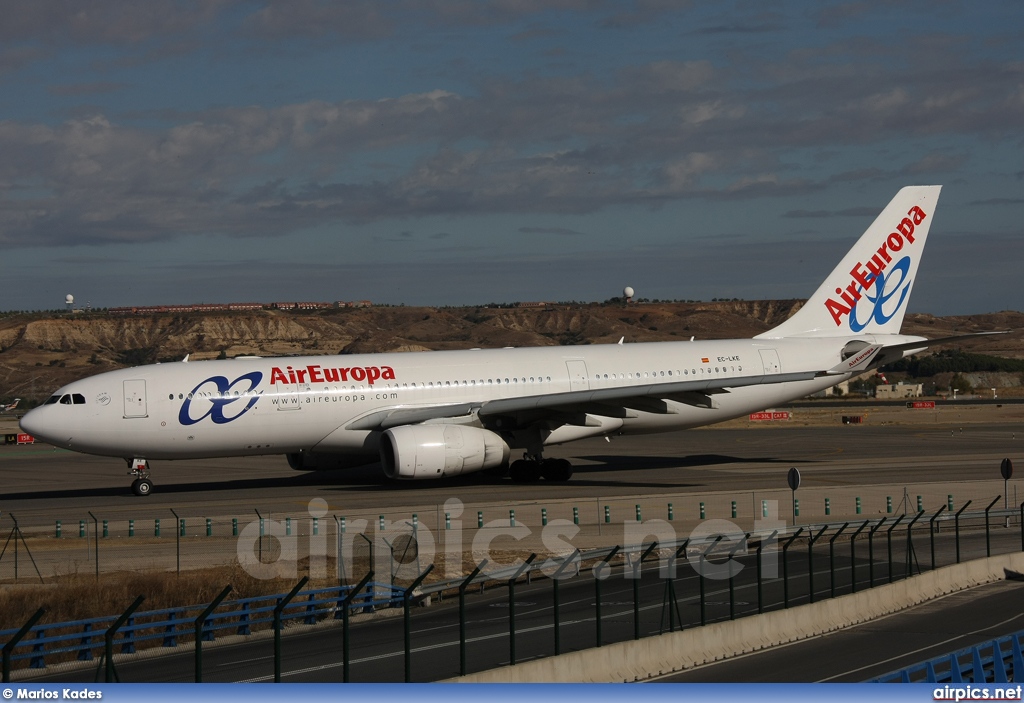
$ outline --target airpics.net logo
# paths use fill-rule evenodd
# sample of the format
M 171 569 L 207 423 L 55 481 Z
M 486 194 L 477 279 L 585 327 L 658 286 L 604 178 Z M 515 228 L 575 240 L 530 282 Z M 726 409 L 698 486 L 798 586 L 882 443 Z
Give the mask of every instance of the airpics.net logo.
M 242 527 L 237 540 L 237 560 L 244 570 L 256 579 L 298 578 L 300 561 L 311 578 L 327 578 L 329 558 L 334 558 L 338 575 L 352 576 L 370 560 L 377 574 L 389 574 L 398 579 L 415 579 L 427 565 L 437 564 L 435 572 L 447 579 L 461 578 L 486 559 L 489 571 L 522 567 L 529 552 L 555 554 L 537 565 L 547 577 L 570 578 L 580 573 L 576 541 L 582 528 L 566 518 L 549 520 L 546 525 L 531 527 L 514 518 L 491 520 L 478 527 L 476 518 L 464 525 L 464 504 L 455 497 L 444 502 L 445 526 L 436 533 L 414 520 L 358 519 L 344 521 L 330 514 L 327 502 L 319 497 L 309 501 L 307 511 L 310 521 L 319 521 L 303 537 L 293 533 L 294 520 L 260 518 Z M 662 577 L 674 578 L 678 569 L 688 567 L 707 579 L 725 581 L 735 577 L 746 567 L 738 558 L 753 553 L 759 553 L 763 578 L 779 577 L 778 539 L 787 526 L 778 517 L 778 501 L 765 501 L 765 518 L 755 520 L 752 531 L 746 532 L 728 519 L 704 520 L 688 533 L 682 533 L 666 520 L 624 521 L 619 535 L 606 530 L 603 546 L 619 545 L 627 566 L 636 565 L 643 547 L 663 544 L 643 564 L 657 564 Z M 602 580 L 610 577 L 608 568 L 594 568 L 593 576 Z M 625 568 L 623 578 L 638 578 L 638 569 Z M 565 568 L 566 556 L 575 555 L 575 568 Z M 324 529 L 334 517 L 335 530 Z M 756 538 L 757 548 L 749 543 Z

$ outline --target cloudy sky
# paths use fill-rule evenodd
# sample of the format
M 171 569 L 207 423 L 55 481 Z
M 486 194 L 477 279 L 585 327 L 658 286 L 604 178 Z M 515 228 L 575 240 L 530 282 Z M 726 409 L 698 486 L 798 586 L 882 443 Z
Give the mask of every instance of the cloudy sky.
M 1024 308 L 1024 11 L 1019 0 L 798 2 L 633 0 L 164 0 L 158 3 L 115 0 L 0 0 L 0 310 L 59 308 L 67 292 L 95 307 L 200 302 L 372 299 L 377 302 L 434 305 L 526 300 L 604 300 L 631 284 L 641 297 L 682 299 L 807 297 L 897 190 L 908 183 L 945 185 L 910 309 L 944 315 Z

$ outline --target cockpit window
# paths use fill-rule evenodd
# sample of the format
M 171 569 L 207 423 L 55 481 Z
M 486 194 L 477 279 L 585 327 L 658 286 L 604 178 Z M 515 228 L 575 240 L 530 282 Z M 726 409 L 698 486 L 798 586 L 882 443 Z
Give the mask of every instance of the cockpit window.
M 66 395 L 61 396 L 60 400 L 60 404 L 72 404 L 72 399 L 70 395 L 64 394 Z
M 72 398 L 73 404 L 85 404 L 85 400 L 84 395 L 77 393 L 72 394 Z
M 53 404 L 57 403 L 60 399 L 60 395 L 53 395 L 46 400 L 44 404 L 45 405 Z

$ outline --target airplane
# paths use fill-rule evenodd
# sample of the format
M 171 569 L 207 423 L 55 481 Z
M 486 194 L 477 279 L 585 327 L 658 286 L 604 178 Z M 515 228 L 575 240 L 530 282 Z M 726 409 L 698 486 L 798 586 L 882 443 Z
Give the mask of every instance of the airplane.
M 901 189 L 806 303 L 779 326 L 749 339 L 618 344 L 298 357 L 239 357 L 223 360 L 164 363 L 107 372 L 65 385 L 20 420 L 23 430 L 52 445 L 84 453 L 122 458 L 130 464 L 133 493 L 146 496 L 153 489 L 150 461 L 283 454 L 294 470 L 324 470 L 380 462 L 386 478 L 409 480 L 437 479 L 486 470 L 506 471 L 515 482 L 570 480 L 573 468 L 568 460 L 543 457 L 544 448 L 591 437 L 672 431 L 712 424 L 804 397 L 933 345 L 978 334 L 932 340 L 899 334 L 942 186 L 909 186 Z M 509 463 L 513 448 L 523 451 L 522 458 Z
M 13 411 L 16 409 L 21 399 L 17 397 L 12 404 L 4 405 L 0 406 L 0 413 L 5 413 Z

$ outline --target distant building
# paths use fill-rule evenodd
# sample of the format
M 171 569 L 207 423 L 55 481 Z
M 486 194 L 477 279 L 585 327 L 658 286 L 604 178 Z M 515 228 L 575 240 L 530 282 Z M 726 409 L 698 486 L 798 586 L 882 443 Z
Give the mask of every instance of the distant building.
M 522 308 L 545 308 L 549 304 L 545 302 L 518 302 L 515 307 Z
M 877 385 L 875 394 L 877 399 L 899 399 L 917 397 L 923 396 L 923 384 L 909 384 L 900 382 L 895 385 Z

